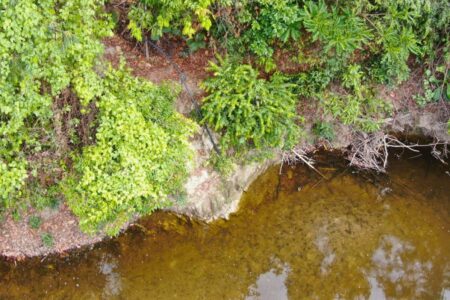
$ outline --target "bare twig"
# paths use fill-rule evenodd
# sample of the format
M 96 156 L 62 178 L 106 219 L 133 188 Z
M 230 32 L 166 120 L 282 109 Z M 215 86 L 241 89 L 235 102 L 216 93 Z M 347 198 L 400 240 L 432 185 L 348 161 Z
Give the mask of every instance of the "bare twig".
M 297 152 L 294 150 L 292 150 L 295 155 L 302 161 L 306 164 L 312 169 L 318 173 L 319 175 L 326 179 L 326 177 L 319 171 L 313 166 L 313 161 L 304 154 L 301 154 Z
M 146 34 L 144 37 L 144 47 L 146 59 L 149 59 L 149 53 L 148 38 Z
M 420 151 L 415 148 L 426 147 L 433 147 L 432 155 L 446 165 L 445 159 L 448 155 L 447 146 L 446 142 L 435 141 L 435 142 L 427 144 L 407 144 L 390 135 L 379 132 L 369 134 L 360 132 L 355 132 L 354 135 L 352 147 L 347 156 L 350 162 L 350 165 L 363 169 L 375 170 L 379 172 L 385 172 L 387 167 L 389 152 L 389 148 L 396 148 L 407 149 L 413 152 L 419 153 Z M 436 146 L 443 146 L 443 150 L 438 150 Z
M 283 153 L 282 161 L 282 165 L 285 162 L 291 165 L 296 163 L 300 161 L 304 163 L 325 179 L 327 179 L 318 169 L 313 166 L 314 162 L 314 160 L 306 155 L 306 152 L 301 149 L 297 148 L 295 148 L 289 152 L 287 152 Z

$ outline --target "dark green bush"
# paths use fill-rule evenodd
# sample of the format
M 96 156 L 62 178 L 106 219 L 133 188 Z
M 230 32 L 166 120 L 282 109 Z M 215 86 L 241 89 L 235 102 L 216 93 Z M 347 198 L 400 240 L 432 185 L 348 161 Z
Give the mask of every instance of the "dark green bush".
M 142 41 L 143 35 L 146 31 L 151 33 L 152 38 L 157 39 L 161 37 L 165 30 L 178 31 L 184 36 L 191 37 L 201 28 L 208 30 L 213 22 L 211 21 L 212 15 L 209 7 L 218 0 L 133 0 L 128 15 L 130 21 L 128 26 L 132 34 L 137 40 Z
M 295 94 L 305 97 L 314 97 L 319 94 L 327 88 L 332 80 L 336 75 L 333 71 L 328 68 L 320 68 L 316 69 L 313 69 L 307 72 L 303 72 L 293 75 L 289 76 L 289 81 L 294 84 L 294 90 Z
M 359 65 L 354 64 L 349 66 L 341 76 L 342 86 L 346 89 L 346 93 L 329 92 L 325 92 L 320 95 L 325 112 L 329 113 L 346 125 L 355 125 L 357 129 L 369 132 L 378 131 L 383 123 L 383 118 L 391 113 L 391 106 L 386 102 L 376 96 L 369 86 L 364 83 L 364 74 Z
M 218 58 L 220 64 L 210 63 L 210 70 L 215 75 L 203 82 L 202 86 L 208 94 L 203 100 L 202 110 L 204 117 L 202 122 L 207 123 L 222 134 L 221 144 L 224 149 L 234 148 L 238 151 L 251 148 L 261 149 L 268 148 L 288 148 L 297 143 L 300 130 L 296 123 L 297 118 L 296 109 L 296 98 L 292 91 L 292 85 L 286 82 L 285 78 L 278 74 L 273 75 L 270 80 L 259 78 L 259 72 L 249 65 L 238 63 L 234 63 L 227 59 Z
M 313 129 L 314 134 L 321 138 L 325 139 L 329 141 L 332 141 L 335 137 L 334 129 L 332 124 L 327 122 L 318 122 L 314 124 Z
M 49 248 L 53 247 L 54 243 L 54 239 L 52 234 L 47 232 L 41 235 L 41 240 L 44 246 L 45 247 Z
M 371 32 L 365 23 L 363 19 L 358 16 L 350 9 L 344 9 L 341 11 L 337 6 L 332 6 L 331 11 L 323 0 L 318 2 L 307 1 L 302 12 L 302 16 L 303 24 L 307 31 L 311 33 L 312 37 L 312 42 L 319 41 L 323 44 L 324 49 L 324 53 L 328 54 L 332 52 L 333 55 L 344 56 L 352 53 L 357 49 L 359 49 L 370 40 L 372 36 Z
M 238 16 L 242 26 L 246 28 L 240 39 L 242 39 L 242 43 L 246 44 L 251 53 L 256 55 L 260 64 L 263 65 L 266 71 L 270 71 L 276 68 L 276 66 L 272 59 L 274 52 L 274 46 L 276 43 L 285 44 L 292 41 L 297 41 L 300 37 L 301 17 L 300 15 L 301 11 L 299 6 L 295 4 L 295 1 L 278 0 L 272 1 L 256 0 L 258 1 L 243 1 L 243 8 Z

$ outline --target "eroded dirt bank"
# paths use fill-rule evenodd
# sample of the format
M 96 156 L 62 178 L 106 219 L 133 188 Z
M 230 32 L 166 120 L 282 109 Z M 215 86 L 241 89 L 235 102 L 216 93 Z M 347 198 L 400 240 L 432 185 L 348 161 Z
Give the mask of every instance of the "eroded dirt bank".
M 191 140 L 192 146 L 196 154 L 190 177 L 186 185 L 187 198 L 184 206 L 175 206 L 170 210 L 206 221 L 221 218 L 227 218 L 229 214 L 236 211 L 242 195 L 252 182 L 270 166 L 281 161 L 281 155 L 277 152 L 272 160 L 235 167 L 235 171 L 226 179 L 206 164 L 212 150 L 212 144 L 202 128 Z M 94 244 L 105 238 L 102 234 L 89 236 L 81 232 L 76 218 L 65 205 L 61 204 L 57 209 L 46 209 L 40 212 L 31 211 L 19 220 L 14 220 L 10 214 L 0 223 L 0 256 L 13 259 L 56 253 L 62 254 L 72 249 Z M 417 78 L 413 78 L 394 90 L 383 91 L 384 97 L 392 102 L 394 109 L 393 117 L 386 121 L 386 130 L 402 134 L 412 134 L 430 137 L 449 142 L 450 138 L 447 132 L 448 106 L 444 112 L 441 105 L 431 105 L 423 109 L 416 108 L 411 96 L 417 92 Z M 121 55 L 125 58 L 127 65 L 133 69 L 134 74 L 157 83 L 168 80 L 179 81 L 179 75 L 166 60 L 155 53 L 147 59 L 131 44 L 116 36 L 105 41 L 105 58 L 114 64 L 118 63 Z M 186 58 L 181 58 L 176 55 L 174 60 L 186 72 L 187 84 L 196 99 L 200 99 L 202 93 L 197 84 L 207 76 L 205 69 L 208 61 L 213 55 L 206 50 L 202 50 Z M 327 148 L 345 150 L 352 142 L 353 137 L 351 129 L 341 125 L 336 128 L 336 139 L 331 143 L 323 143 L 308 138 L 302 146 L 309 151 L 314 151 L 315 147 L 323 145 Z M 178 111 L 186 115 L 190 114 L 195 106 L 184 90 L 176 104 Z M 39 229 L 31 229 L 27 222 L 30 214 L 40 214 L 43 223 Z M 45 232 L 50 232 L 55 240 L 52 248 L 46 247 L 42 244 L 40 235 Z M 316 113 L 313 109 L 305 112 L 306 120 L 314 120 Z M 307 121 L 305 130 L 308 135 L 312 123 Z

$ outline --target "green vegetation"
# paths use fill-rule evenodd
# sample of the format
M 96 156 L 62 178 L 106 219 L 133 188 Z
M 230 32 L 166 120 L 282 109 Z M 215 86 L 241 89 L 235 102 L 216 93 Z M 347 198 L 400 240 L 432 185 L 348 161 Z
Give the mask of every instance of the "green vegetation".
M 68 203 L 72 210 L 80 219 L 80 225 L 86 231 L 95 231 L 107 225 L 107 229 L 110 234 L 117 234 L 123 224 L 135 215 L 149 213 L 156 209 L 171 205 L 168 196 L 179 192 L 187 174 L 187 165 L 191 152 L 188 146 L 187 139 L 192 132 L 193 124 L 174 111 L 173 103 L 176 94 L 167 86 L 158 87 L 148 82 L 132 77 L 125 71 L 111 69 L 104 78 L 105 94 L 100 97 L 97 103 L 99 109 L 98 126 L 95 145 L 84 147 L 82 155 L 75 157 L 74 173 L 64 184 Z
M 41 235 L 41 239 L 43 246 L 49 248 L 53 247 L 54 243 L 54 239 L 51 233 L 46 232 Z
M 325 1 L 279 0 L 138 0 L 122 2 L 95 0 L 0 0 L 0 212 L 10 212 L 14 219 L 19 219 L 21 211 L 31 206 L 38 210 L 65 202 L 79 219 L 82 229 L 87 232 L 105 231 L 113 235 L 130 219 L 167 206 L 181 197 L 192 153 L 187 142 L 197 125 L 174 111 L 174 103 L 180 88 L 175 84 L 156 85 L 135 77 L 122 65 L 115 68 L 103 59 L 102 39 L 113 34 L 113 20 L 124 25 L 120 30 L 140 43 L 169 37 L 185 43 L 184 56 L 208 46 L 217 53 L 226 53 L 210 64 L 212 75 L 201 84 L 206 93 L 202 103 L 203 118 L 198 122 L 211 126 L 220 136 L 221 155 L 212 156 L 211 162 L 225 173 L 232 169 L 231 157 L 254 159 L 265 156 L 271 149 L 290 149 L 298 143 L 302 134 L 301 122 L 309 117 L 316 136 L 333 141 L 335 125 L 343 124 L 355 131 L 374 132 L 381 130 L 392 112 L 391 104 L 378 93 L 381 84 L 387 90 L 407 80 L 412 70 L 422 86 L 415 98 L 417 105 L 422 107 L 432 102 L 444 103 L 450 100 L 449 68 L 450 64 L 449 36 L 450 4 L 444 0 L 374 0 Z M 110 16 L 111 6 L 120 7 L 125 11 Z M 304 111 L 305 119 L 298 114 Z
M 72 210 L 79 218 L 82 229 L 88 232 L 105 230 L 114 235 L 129 218 L 168 205 L 169 199 L 182 192 L 181 188 L 191 154 L 186 141 L 194 125 L 174 111 L 173 104 L 178 88 L 161 87 L 133 78 L 125 69 L 114 70 L 99 59 L 103 51 L 102 38 L 111 34 L 111 26 L 107 15 L 103 13 L 104 1 L 6 0 L 0 2 L 0 207 L 0 211 L 10 210 L 19 219 L 20 210 L 32 205 L 38 209 L 57 206 L 60 198 L 66 200 Z M 51 245 L 51 236 L 47 235 L 42 237 L 45 245 Z
M 318 1 L 278 0 L 204 1 L 200 4 L 196 1 L 176 1 L 169 5 L 166 1 L 139 1 L 130 9 L 130 15 L 138 7 L 147 11 L 141 15 L 140 20 L 172 20 L 165 23 L 165 32 L 187 38 L 187 45 L 191 51 L 205 47 L 205 35 L 211 44 L 237 57 L 237 61 L 247 61 L 252 68 L 266 73 L 265 78 L 270 78 L 273 72 L 280 73 L 278 67 L 280 59 L 287 59 L 302 66 L 302 71 L 288 76 L 294 85 L 293 90 L 299 96 L 316 100 L 325 113 L 356 129 L 371 132 L 379 130 L 391 112 L 390 105 L 376 94 L 376 84 L 383 83 L 392 86 L 408 80 L 411 66 L 424 65 L 425 77 L 423 83 L 424 92 L 416 96 L 417 103 L 422 106 L 429 102 L 448 101 L 449 81 L 448 71 L 449 61 L 449 40 L 450 8 L 448 2 L 441 0 L 413 1 L 376 1 L 356 0 L 336 2 L 322 0 Z M 254 125 L 234 125 L 227 113 L 219 112 L 220 106 L 213 108 L 210 102 L 220 93 L 218 84 L 205 99 L 205 111 L 208 116 L 208 122 L 224 133 L 224 148 L 254 144 L 251 136 L 241 136 L 243 132 L 255 132 Z M 164 32 L 153 25 L 142 25 L 130 16 L 131 33 L 136 36 L 134 27 L 139 28 L 138 40 L 142 40 L 142 34 L 149 34 L 154 38 L 160 38 Z M 198 16 L 200 13 L 209 16 L 206 27 Z M 187 25 L 186 30 L 179 30 L 182 23 Z M 172 17 L 167 17 L 167 11 L 173 11 Z M 182 9 L 188 12 L 181 15 L 177 13 Z M 330 85 L 342 87 L 331 89 Z M 240 130 L 233 131 L 233 125 Z M 247 97 L 245 91 L 241 97 Z M 238 91 L 232 91 L 237 96 Z
M 244 32 L 241 37 L 239 43 L 241 43 L 241 49 L 247 49 L 259 59 L 259 63 L 264 65 L 266 71 L 270 71 L 276 68 L 275 62 L 272 59 L 275 50 L 274 47 L 277 43 L 285 44 L 291 41 L 297 41 L 301 34 L 299 30 L 301 17 L 301 11 L 294 1 L 272 1 L 258 0 L 256 1 L 243 1 L 242 7 L 239 11 L 237 19 Z M 258 15 L 251 14 L 257 11 Z M 240 30 L 240 28 L 235 28 L 235 30 Z
M 249 148 L 263 149 L 268 147 L 273 148 L 277 147 L 288 148 L 294 146 L 298 139 L 299 128 L 296 124 L 296 98 L 292 91 L 292 85 L 286 82 L 286 78 L 278 74 L 274 74 L 270 80 L 260 79 L 257 71 L 249 65 L 231 62 L 230 60 L 218 57 L 219 64 L 211 63 L 209 70 L 215 75 L 203 82 L 202 86 L 209 95 L 203 99 L 203 104 L 202 108 L 204 117 L 202 121 L 211 125 L 213 129 L 222 133 L 221 144 L 224 151 L 233 148 L 238 152 Z
M 311 1 L 307 1 L 304 6 L 302 13 L 303 24 L 307 32 L 311 33 L 311 42 L 320 41 L 323 47 L 322 52 L 325 54 L 335 55 L 339 57 L 344 57 L 350 54 L 357 49 L 361 49 L 362 45 L 367 43 L 372 37 L 371 32 L 363 20 L 350 9 L 345 7 L 341 8 L 333 6 L 329 9 L 323 0 L 316 3 Z
M 42 222 L 41 218 L 38 216 L 30 216 L 28 221 L 31 228 L 34 229 L 38 229 L 40 226 Z
M 331 141 L 335 138 L 335 133 L 332 124 L 327 122 L 316 122 L 313 127 L 313 131 L 315 135 L 326 140 Z
M 15 1 L 1 0 L 0 5 L 0 146 L 0 207 L 12 207 L 17 198 L 21 197 L 26 183 L 28 164 L 26 157 L 55 146 L 55 137 L 53 133 L 52 114 L 52 100 L 70 85 L 84 103 L 88 103 L 97 93 L 98 77 L 94 71 L 96 60 L 102 49 L 100 38 L 109 34 L 110 28 L 105 16 L 99 12 L 103 1 L 93 0 L 83 1 L 77 0 L 65 1 L 47 0 L 39 1 L 25 0 Z
M 130 21 L 128 27 L 133 35 L 137 40 L 142 41 L 143 31 L 147 31 L 151 33 L 152 38 L 157 39 L 161 37 L 166 31 L 181 32 L 184 36 L 192 37 L 201 27 L 208 31 L 212 24 L 212 14 L 208 7 L 217 1 L 213 0 L 161 0 L 157 1 L 151 0 L 136 0 L 132 1 L 132 5 L 129 11 L 128 16 Z
M 58 185 L 54 185 L 49 187 L 45 187 L 40 184 L 35 180 L 32 180 L 27 186 L 27 187 L 23 192 L 24 197 L 29 198 L 29 204 L 38 210 L 42 210 L 45 208 L 58 209 L 60 202 L 60 190 Z
M 326 93 L 322 93 L 324 110 L 340 120 L 344 125 L 354 125 L 358 128 L 364 131 L 369 132 L 377 131 L 383 123 L 383 117 L 390 113 L 391 109 L 387 103 L 380 99 L 377 99 L 371 90 L 363 82 L 364 75 L 359 65 L 350 65 L 342 76 L 342 85 L 346 90 L 348 94 Z
M 425 75 L 423 81 L 423 85 L 424 91 L 423 95 L 416 95 L 415 99 L 418 105 L 422 107 L 431 102 L 437 102 L 442 100 L 446 101 L 450 101 L 450 93 L 449 74 L 449 67 L 444 65 L 438 65 L 433 73 L 430 69 L 425 70 Z M 450 61 L 450 52 L 448 55 L 447 61 Z

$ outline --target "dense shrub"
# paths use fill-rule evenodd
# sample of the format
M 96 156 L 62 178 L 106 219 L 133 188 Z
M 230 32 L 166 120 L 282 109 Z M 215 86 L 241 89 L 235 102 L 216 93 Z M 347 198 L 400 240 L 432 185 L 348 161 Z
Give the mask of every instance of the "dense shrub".
M 372 132 L 380 130 L 384 122 L 384 116 L 388 115 L 391 111 L 389 105 L 384 101 L 373 96 L 368 96 L 364 98 L 359 98 L 354 95 L 345 95 L 334 93 L 325 93 L 323 96 L 322 101 L 325 112 L 330 114 L 346 125 L 355 125 L 355 128 L 366 132 Z
M 355 125 L 357 129 L 367 132 L 371 132 L 379 130 L 383 124 L 383 118 L 391 113 L 391 106 L 386 102 L 376 97 L 373 92 L 364 81 L 364 74 L 361 70 L 359 65 L 350 65 L 342 75 L 342 86 L 346 89 L 346 93 L 328 92 L 324 92 L 320 94 L 325 113 L 329 113 L 346 125 Z
M 81 156 L 75 158 L 75 174 L 65 181 L 65 190 L 69 206 L 79 218 L 82 229 L 89 232 L 104 229 L 110 234 L 116 234 L 123 224 L 132 216 L 149 213 L 156 209 L 168 206 L 171 202 L 169 196 L 179 193 L 187 173 L 187 164 L 192 154 L 186 140 L 193 130 L 193 124 L 174 111 L 173 103 L 176 93 L 167 86 L 157 87 L 149 82 L 131 77 L 125 70 L 110 70 L 106 76 L 104 92 L 98 100 L 99 118 L 95 144 L 84 148 Z
M 244 28 L 244 33 L 240 36 L 241 42 L 247 45 L 250 52 L 258 57 L 259 63 L 263 65 L 267 71 L 274 70 L 276 66 L 272 59 L 274 52 L 274 47 L 275 43 L 285 44 L 291 41 L 297 41 L 300 37 L 300 30 L 301 22 L 300 15 L 301 11 L 294 1 L 279 0 L 271 1 L 258 0 L 256 1 L 243 1 L 243 8 L 238 16 L 239 21 Z M 254 16 L 249 12 L 253 12 Z
M 92 232 L 103 228 L 113 235 L 132 215 L 150 212 L 169 203 L 168 196 L 177 194 L 181 189 L 191 152 L 187 144 L 187 139 L 193 125 L 174 111 L 173 104 L 176 91 L 166 86 L 160 88 L 142 80 L 134 79 L 127 71 L 111 69 L 105 73 L 104 63 L 99 59 L 103 51 L 102 38 L 110 34 L 111 24 L 103 13 L 103 0 L 71 0 L 67 1 L 49 0 L 16 0 L 0 2 L 0 210 L 13 209 L 31 204 L 38 208 L 58 203 L 59 199 L 66 199 L 70 207 L 79 218 L 82 229 Z M 81 144 L 79 133 L 73 131 L 73 124 L 79 124 L 82 119 L 91 136 L 83 136 L 87 141 Z
M 20 197 L 28 174 L 27 157 L 43 148 L 54 147 L 52 116 L 52 99 L 69 86 L 86 103 L 98 94 L 99 80 L 94 70 L 99 55 L 102 51 L 101 38 L 109 34 L 110 26 L 101 11 L 103 0 L 71 0 L 67 1 L 49 0 L 17 0 L 13 1 L 3 0 L 0 3 L 0 207 L 10 207 Z
M 332 7 L 331 12 L 324 1 L 315 2 L 311 1 L 307 1 L 302 12 L 302 19 L 306 30 L 312 34 L 311 42 L 321 41 L 323 45 L 325 54 L 327 54 L 333 51 L 333 55 L 341 56 L 351 54 L 354 50 L 359 49 L 368 42 L 372 35 L 369 29 L 362 18 L 358 17 L 352 10 L 348 9 L 341 10 L 336 7 Z
M 335 138 L 335 134 L 334 131 L 333 126 L 331 123 L 325 122 L 320 121 L 320 122 L 315 123 L 313 127 L 313 133 L 317 136 L 326 140 L 331 141 Z
M 323 91 L 328 87 L 332 80 L 336 76 L 333 71 L 327 68 L 316 68 L 306 72 L 302 72 L 289 76 L 289 80 L 295 85 L 294 92 L 300 96 L 307 97 L 313 97 L 319 94 Z
M 174 1 L 155 1 L 141 0 L 134 3 L 129 12 L 131 33 L 140 40 L 142 30 L 149 32 L 156 38 L 161 36 L 164 32 L 177 32 L 182 27 L 183 34 L 189 37 L 205 29 L 211 31 L 213 44 L 217 42 L 229 52 L 243 56 L 250 53 L 267 73 L 276 70 L 276 63 L 273 57 L 276 49 L 289 50 L 289 59 L 307 65 L 338 77 L 348 65 L 357 61 L 374 80 L 384 83 L 395 84 L 408 79 L 411 60 L 413 56 L 424 62 L 434 77 L 441 83 L 448 86 L 440 72 L 436 71 L 438 65 L 443 66 L 442 58 L 448 51 L 449 44 L 450 4 L 444 0 L 431 0 L 421 1 L 409 0 L 399 1 L 395 0 L 379 1 L 356 0 L 335 2 L 325 1 L 271 0 L 251 0 L 229 1 L 225 0 L 191 1 L 182 0 Z M 427 94 L 418 98 L 421 103 L 429 102 L 432 95 L 445 96 L 445 89 L 439 87 L 437 83 L 428 88 Z M 201 34 L 200 44 L 204 45 L 205 35 Z
M 204 115 L 203 121 L 209 124 L 217 131 L 222 133 L 221 145 L 225 149 L 234 148 L 238 150 L 253 148 L 261 149 L 269 147 L 289 147 L 294 145 L 297 141 L 299 129 L 296 123 L 296 98 L 292 91 L 292 85 L 287 83 L 284 77 L 278 74 L 273 75 L 270 80 L 259 78 L 259 72 L 249 65 L 237 63 L 219 57 L 219 64 L 211 63 L 210 70 L 215 75 L 203 82 L 202 86 L 208 94 L 203 100 L 202 110 Z
M 201 28 L 208 30 L 211 26 L 212 13 L 209 9 L 211 5 L 218 0 L 134 0 L 128 15 L 130 21 L 128 26 L 133 36 L 141 42 L 143 33 L 147 32 L 151 33 L 152 38 L 157 39 L 162 36 L 165 30 L 178 31 L 184 36 L 191 37 Z

